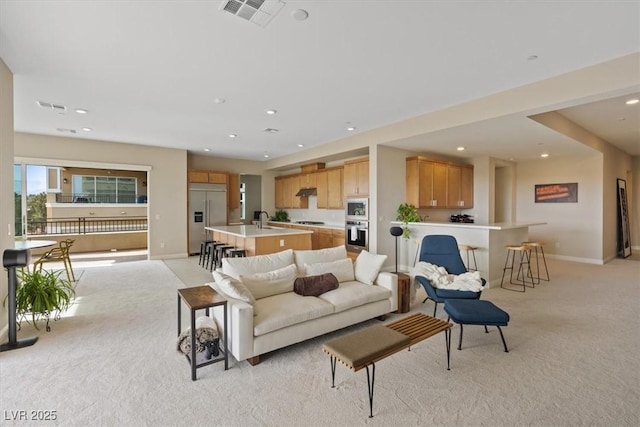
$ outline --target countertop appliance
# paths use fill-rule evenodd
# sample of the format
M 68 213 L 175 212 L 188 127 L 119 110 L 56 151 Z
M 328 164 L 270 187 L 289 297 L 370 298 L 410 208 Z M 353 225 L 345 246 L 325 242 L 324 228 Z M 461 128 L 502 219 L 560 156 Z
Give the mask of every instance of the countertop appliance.
M 369 198 L 350 198 L 346 200 L 345 207 L 346 220 L 359 221 L 368 221 L 369 217 L 368 215 L 369 211 L 368 206 Z
M 368 250 L 368 221 L 359 221 L 347 220 L 345 228 L 345 242 L 347 251 L 357 253 L 359 253 L 363 250 Z
M 450 222 L 465 223 L 474 223 L 474 219 L 469 215 L 465 214 L 463 214 L 455 215 L 455 214 L 450 216 Z
M 222 184 L 199 184 L 195 183 L 190 185 L 189 190 L 189 254 L 199 254 L 201 241 L 207 237 L 207 233 L 205 227 L 217 225 L 227 225 L 227 200 L 226 185 Z

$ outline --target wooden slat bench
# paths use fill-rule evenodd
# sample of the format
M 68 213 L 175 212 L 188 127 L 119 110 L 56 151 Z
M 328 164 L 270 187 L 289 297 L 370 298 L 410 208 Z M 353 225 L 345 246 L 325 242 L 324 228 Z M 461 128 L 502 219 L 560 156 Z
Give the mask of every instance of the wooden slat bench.
M 376 325 L 354 333 L 329 341 L 323 345 L 323 351 L 330 356 L 332 375 L 332 388 L 335 388 L 335 371 L 336 361 L 340 361 L 345 366 L 355 372 L 363 368 L 367 369 L 367 375 L 370 409 L 369 418 L 373 417 L 372 413 L 373 395 L 375 376 L 375 363 L 389 356 L 441 332 L 445 332 L 445 343 L 447 355 L 447 370 L 450 370 L 450 333 L 451 323 L 421 313 L 417 313 L 384 326 Z M 371 376 L 368 366 L 372 367 Z

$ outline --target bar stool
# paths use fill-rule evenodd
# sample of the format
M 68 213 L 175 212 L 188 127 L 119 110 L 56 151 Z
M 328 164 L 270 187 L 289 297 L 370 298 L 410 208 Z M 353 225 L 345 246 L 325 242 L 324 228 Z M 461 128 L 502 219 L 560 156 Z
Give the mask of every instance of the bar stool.
M 216 241 L 212 241 L 207 244 L 205 252 L 205 261 L 203 265 L 204 268 L 211 270 L 213 266 L 215 261 L 216 249 L 219 246 L 223 245 L 224 243 Z
M 537 281 L 536 284 L 540 284 L 540 280 L 550 281 L 550 278 L 548 270 L 545 256 L 543 248 L 544 242 L 523 242 L 521 243 L 531 247 L 535 249 L 536 263 L 536 273 L 537 273 L 536 277 Z M 541 278 L 540 275 L 539 256 L 538 251 L 539 247 L 543 259 L 543 263 L 546 275 L 546 278 Z
M 246 250 L 237 248 L 233 248 L 231 249 L 227 249 L 226 254 L 227 257 L 246 257 Z
M 207 244 L 215 242 L 212 240 L 202 240 L 200 246 L 199 261 L 199 265 L 203 265 L 203 261 L 205 260 L 205 256 L 207 247 Z
M 477 264 L 475 255 L 475 251 L 479 248 L 474 246 L 463 244 L 459 245 L 458 246 L 460 251 L 466 251 L 466 263 L 467 271 L 477 271 Z M 474 263 L 474 267 L 472 268 L 471 269 L 470 262 L 470 252 L 471 252 Z
M 506 245 L 507 255 L 501 281 L 501 287 L 508 290 L 524 292 L 526 291 L 527 283 L 527 277 L 531 278 L 531 287 L 535 287 L 530 266 L 530 257 L 531 247 L 527 245 Z M 509 283 L 515 285 L 522 285 L 523 289 L 521 290 L 503 286 L 506 270 L 510 270 Z M 518 271 L 514 282 L 513 274 L 516 252 L 520 252 L 520 259 Z M 511 257 L 511 262 L 509 265 L 509 260 Z M 526 271 L 524 271 L 525 265 L 526 267 Z
M 229 249 L 236 248 L 232 245 L 223 244 L 221 245 L 216 247 L 215 250 L 215 254 L 216 254 L 211 270 L 215 269 L 222 266 L 222 259 L 226 254 L 226 250 Z

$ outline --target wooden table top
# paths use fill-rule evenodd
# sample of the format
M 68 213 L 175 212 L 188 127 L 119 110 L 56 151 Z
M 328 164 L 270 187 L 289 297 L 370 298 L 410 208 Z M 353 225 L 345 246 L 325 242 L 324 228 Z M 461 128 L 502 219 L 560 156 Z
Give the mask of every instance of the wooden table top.
M 451 328 L 453 324 L 437 318 L 426 315 L 422 313 L 417 313 L 407 317 L 386 325 L 386 327 L 392 329 L 410 337 L 410 345 L 413 345 L 432 336 Z
M 226 303 L 226 299 L 217 293 L 214 289 L 207 285 L 200 286 L 178 289 L 178 292 L 185 303 L 193 310 L 202 309 Z

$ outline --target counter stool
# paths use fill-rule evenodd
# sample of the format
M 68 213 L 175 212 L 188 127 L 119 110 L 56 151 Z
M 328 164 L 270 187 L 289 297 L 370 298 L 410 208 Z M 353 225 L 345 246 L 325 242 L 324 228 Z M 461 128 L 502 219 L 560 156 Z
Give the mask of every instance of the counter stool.
M 545 256 L 543 248 L 544 242 L 523 242 L 522 244 L 527 245 L 535 249 L 536 263 L 536 271 L 537 275 L 535 277 L 537 281 L 536 284 L 540 283 L 540 280 L 550 281 L 550 278 L 548 270 Z M 544 269 L 546 274 L 546 278 L 540 277 L 540 271 L 539 260 L 538 247 L 542 256 Z
M 466 265 L 467 271 L 477 271 L 477 263 L 475 255 L 475 251 L 479 248 L 474 246 L 462 244 L 458 246 L 460 251 L 466 251 Z M 474 263 L 473 264 L 473 268 L 471 268 L 470 261 L 470 252 L 471 252 Z
M 531 247 L 527 245 L 508 245 L 504 247 L 507 249 L 507 255 L 501 281 L 501 288 L 514 291 L 525 292 L 527 285 L 527 276 L 531 279 L 531 287 L 535 287 L 534 279 L 530 267 L 530 257 Z M 510 270 L 509 283 L 515 285 L 522 285 L 522 290 L 512 288 L 503 286 L 506 270 Z M 520 258 L 518 271 L 514 282 L 513 274 L 516 252 L 520 252 Z
M 199 265 L 204 266 L 203 262 L 205 259 L 206 252 L 207 246 L 208 243 L 212 243 L 215 241 L 211 240 L 202 240 L 200 246 L 199 261 Z
M 231 248 L 233 249 L 228 249 L 226 252 L 226 256 L 229 257 L 246 257 L 246 250 L 237 248 Z
M 206 248 L 205 257 L 206 257 L 203 266 L 211 271 L 215 262 L 216 258 L 216 248 L 225 244 L 217 241 L 213 241 L 208 243 Z
M 216 255 L 211 269 L 212 270 L 222 266 L 222 258 L 225 257 L 227 248 L 228 249 L 232 249 L 236 248 L 232 245 L 223 244 L 221 245 L 216 247 L 215 252 Z

